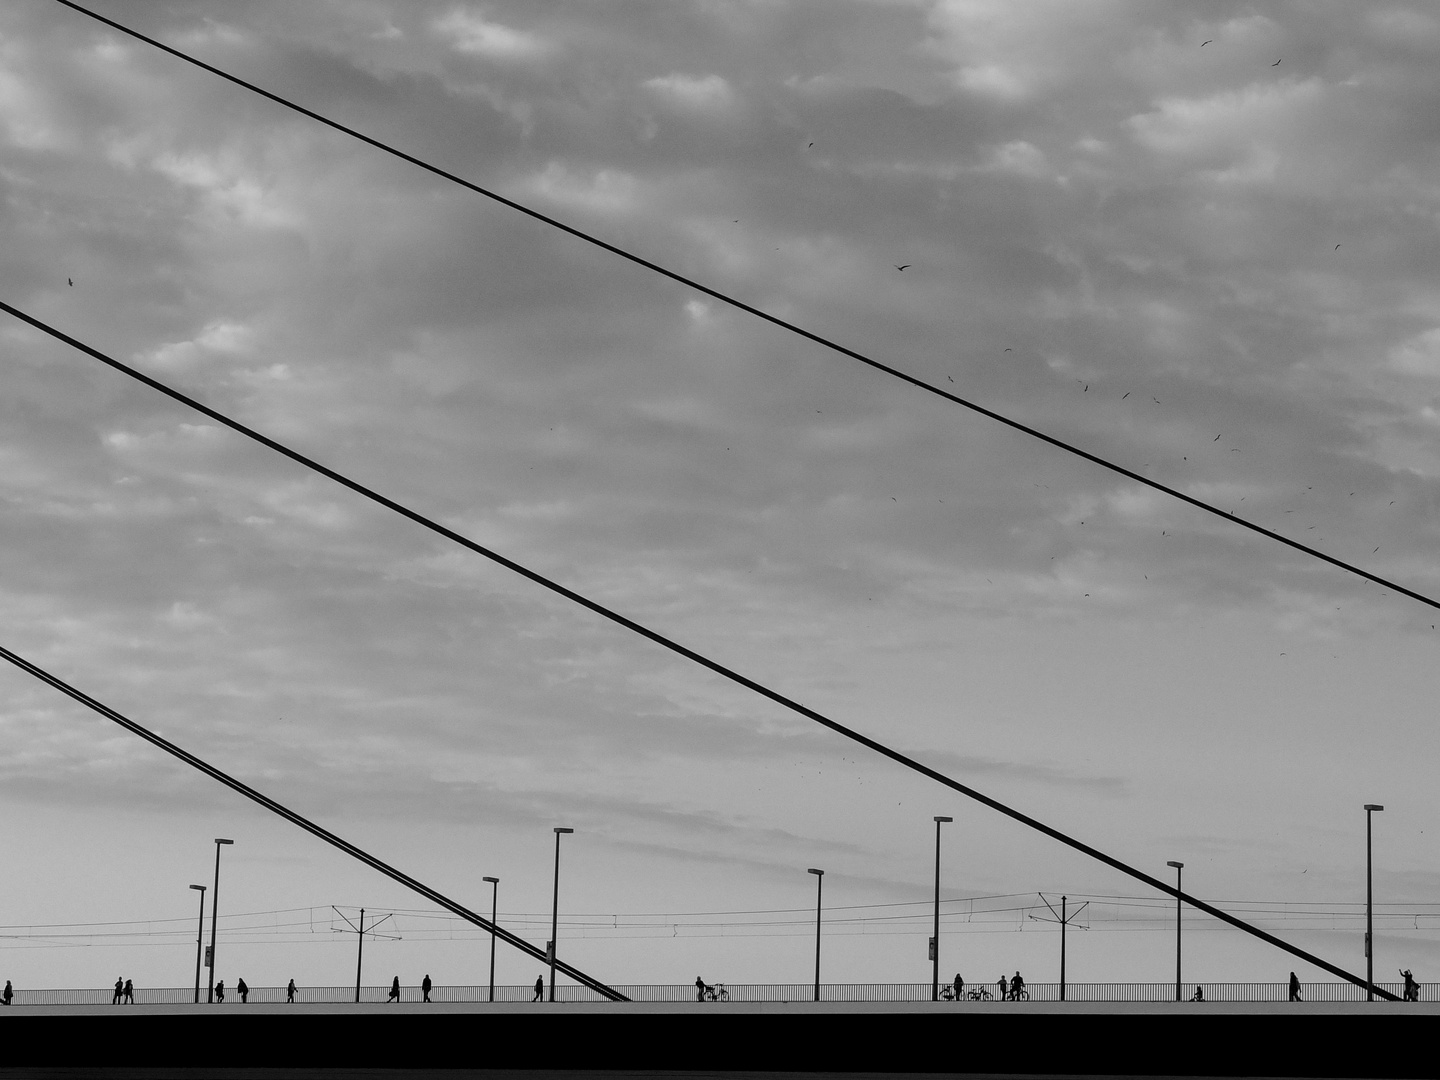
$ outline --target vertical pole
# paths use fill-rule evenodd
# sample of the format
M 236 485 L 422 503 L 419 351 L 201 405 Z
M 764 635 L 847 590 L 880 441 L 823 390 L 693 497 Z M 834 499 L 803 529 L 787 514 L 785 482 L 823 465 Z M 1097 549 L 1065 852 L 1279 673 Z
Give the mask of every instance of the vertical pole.
M 198 1004 L 203 946 L 203 932 L 204 898 L 205 887 L 192 885 L 191 888 L 199 890 L 199 913 L 197 929 L 197 948 L 194 987 L 194 1003 Z
M 495 956 L 496 930 L 498 923 L 498 878 L 491 877 L 486 879 L 492 883 L 492 918 L 489 979 L 489 1002 L 494 1003 Z
M 1175 993 L 1177 1002 L 1182 1000 L 1181 987 L 1181 947 L 1182 941 L 1181 936 L 1182 904 L 1178 895 L 1176 899 L 1177 909 L 1176 969 L 1176 980 Z M 1183 867 L 1177 867 L 1177 891 L 1181 890 L 1182 884 Z
M 554 827 L 555 840 L 554 886 L 552 900 L 552 932 L 549 953 L 549 1001 L 553 1003 L 555 999 L 556 959 L 558 951 L 558 881 L 560 846 L 560 838 L 562 834 L 574 832 L 572 828 Z
M 941 852 L 940 847 L 941 818 L 936 817 L 935 871 L 932 950 L 932 1001 L 938 1001 L 939 945 L 939 915 L 940 869 Z
M 1177 1002 L 1182 1000 L 1181 989 L 1181 935 L 1182 903 L 1179 894 L 1182 890 L 1182 881 L 1183 863 L 1176 861 L 1168 861 L 1166 865 L 1175 868 L 1177 872 L 1176 901 L 1177 908 L 1176 945 L 1176 965 L 1175 998 Z
M 1373 898 L 1372 875 L 1372 819 L 1371 808 L 1367 805 L 1366 811 L 1367 896 L 1366 905 L 1366 931 L 1365 936 L 1367 1001 L 1373 1001 Z
M 817 1003 L 820 999 L 820 960 L 821 938 L 821 920 L 824 870 L 811 868 L 807 871 L 817 876 L 817 907 L 815 965 L 814 999 Z
M 1066 932 L 1068 919 L 1066 913 L 1067 897 L 1062 894 L 1062 905 L 1061 922 L 1062 932 L 1060 974 L 1060 999 L 1063 1003 L 1066 999 Z
M 218 901 L 218 884 L 221 844 L 217 839 L 214 880 L 214 886 L 212 892 L 212 928 L 210 951 L 210 965 L 208 979 L 207 1003 L 213 1003 L 216 966 L 216 936 Z
M 355 1002 L 360 1004 L 361 996 L 361 976 L 363 961 L 363 942 L 365 910 L 362 906 L 360 914 L 359 930 L 357 934 L 357 974 L 355 996 Z

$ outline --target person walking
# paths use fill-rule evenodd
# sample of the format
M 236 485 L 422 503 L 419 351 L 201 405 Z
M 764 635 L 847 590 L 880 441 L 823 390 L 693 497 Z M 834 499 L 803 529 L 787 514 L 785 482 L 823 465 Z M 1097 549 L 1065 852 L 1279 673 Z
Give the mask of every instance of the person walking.
M 961 974 L 957 972 L 954 979 L 953 988 L 954 998 L 958 1001 L 961 999 L 964 987 L 964 982 Z
M 218 1004 L 223 1004 L 224 998 L 224 983 L 222 979 L 215 984 L 215 1002 Z
M 427 1003 L 431 1003 L 430 993 L 433 985 L 430 977 L 427 972 L 422 981 L 423 1002 Z
M 248 993 L 249 989 L 243 978 L 237 980 L 236 989 L 241 998 L 242 1004 L 248 1003 Z
M 123 978 L 117 977 L 114 987 L 114 994 L 112 1000 L 112 1004 L 117 1004 L 121 1003 L 123 992 Z
M 1288 1000 L 1294 1002 L 1298 1002 L 1302 1001 L 1299 981 L 1296 973 L 1292 971 L 1289 978 L 1289 995 Z
M 287 1003 L 294 1003 L 296 991 L 296 984 L 292 977 L 287 984 Z
M 13 997 L 13 989 L 11 981 L 7 979 L 5 985 L 3 993 L 3 998 L 0 998 L 5 1006 L 11 1006 Z
M 544 991 L 544 986 L 543 977 L 537 977 L 534 987 L 534 996 L 531 1003 L 541 1001 Z
M 124 980 L 123 991 L 123 996 L 125 1003 L 134 1004 L 134 990 L 132 981 L 128 978 Z
M 400 988 L 400 984 L 398 975 L 394 977 L 387 1001 L 395 1002 L 399 1002 L 401 993 Z

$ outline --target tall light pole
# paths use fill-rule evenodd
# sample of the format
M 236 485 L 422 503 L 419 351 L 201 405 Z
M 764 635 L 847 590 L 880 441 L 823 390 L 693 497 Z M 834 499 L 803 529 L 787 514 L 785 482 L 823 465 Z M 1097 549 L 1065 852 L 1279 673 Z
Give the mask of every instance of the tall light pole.
M 1175 998 L 1177 1002 L 1182 1000 L 1181 989 L 1181 926 L 1182 904 L 1179 896 L 1176 897 L 1177 911 L 1176 964 Z M 1166 865 L 1177 869 L 1177 892 L 1181 891 L 1182 872 L 1184 863 L 1176 861 L 1168 861 Z
M 1384 806 L 1376 804 L 1365 804 L 1366 818 L 1367 882 L 1365 950 L 1367 964 L 1367 1001 L 1373 1001 L 1373 899 L 1372 876 L 1372 835 L 1371 824 L 1373 812 L 1384 811 Z
M 216 852 L 214 887 L 211 894 L 212 904 L 212 932 L 209 956 L 209 985 L 207 995 L 207 1003 L 212 1003 L 214 999 L 216 948 L 216 936 L 218 901 L 218 886 L 221 846 L 231 845 L 235 842 L 229 839 L 215 838 Z
M 817 1003 L 820 999 L 820 962 L 822 897 L 823 893 L 823 876 L 825 872 L 823 869 L 809 868 L 807 872 L 817 876 L 817 908 L 814 993 L 814 999 Z
M 203 946 L 203 914 L 206 886 L 191 884 L 190 889 L 199 891 L 199 919 L 197 927 L 197 952 L 194 989 L 194 1003 L 198 1004 L 199 998 L 200 977 Z
M 939 910 L 941 853 L 940 840 L 940 824 L 953 822 L 953 817 L 937 816 L 934 819 L 936 826 L 933 935 L 931 939 L 932 977 L 932 1001 L 938 1001 L 939 951 Z
M 492 921 L 489 982 L 489 1000 L 492 1004 L 494 1000 L 495 941 L 496 936 L 495 931 L 498 922 L 498 877 L 486 876 L 482 880 L 492 884 Z
M 555 999 L 556 958 L 558 933 L 558 881 L 560 842 L 560 835 L 574 833 L 573 828 L 555 827 L 555 853 L 554 886 L 552 904 L 552 935 L 549 945 L 549 965 L 550 969 L 549 990 L 549 1001 L 553 1003 Z

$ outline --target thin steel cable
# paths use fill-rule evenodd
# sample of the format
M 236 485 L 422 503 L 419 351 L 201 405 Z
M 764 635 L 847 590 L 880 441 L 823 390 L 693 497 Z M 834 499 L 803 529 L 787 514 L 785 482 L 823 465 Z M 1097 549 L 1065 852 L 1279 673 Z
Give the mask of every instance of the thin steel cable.
M 345 125 L 86 8 L 71 0 L 56 0 L 63 5 L 252 92 L 424 170 L 597 247 L 886 374 L 1199 509 L 1439 610 L 1440 601 L 1241 517 L 1002 414 L 744 302 L 472 182 Z
M 111 357 L 0 300 L 0 308 L 36 328 L 198 412 L 454 542 L 587 609 L 707 669 L 896 762 L 1142 882 L 1357 985 L 1365 986 L 1363 979 L 1181 891 L 1164 882 L 865 735 L 538 573 L 339 473 Z M 136 725 L 134 730 L 160 745 L 164 741 Z M 239 783 L 214 770 L 213 775 L 232 786 Z M 48 676 L 41 676 L 59 687 L 65 685 Z M 0 654 L 9 659 L 13 656 L 0 647 Z M 249 796 L 261 802 L 265 798 L 256 793 Z
M 331 832 L 86 694 L 54 675 L 0 645 L 0 657 L 162 750 L 274 813 L 469 922 L 501 938 L 511 945 L 539 960 L 548 961 L 547 953 Z M 629 1000 L 623 995 L 585 973 L 557 959 L 555 967 L 571 978 L 613 1000 Z

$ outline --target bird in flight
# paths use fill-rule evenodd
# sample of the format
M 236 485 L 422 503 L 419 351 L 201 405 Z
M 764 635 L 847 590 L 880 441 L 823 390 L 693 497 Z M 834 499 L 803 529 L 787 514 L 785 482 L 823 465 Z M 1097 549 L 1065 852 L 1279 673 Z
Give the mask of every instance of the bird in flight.
M 1127 393 L 1122 396 L 1122 401 L 1126 399 L 1130 394 L 1130 392 L 1125 392 Z
M 1277 59 L 1274 64 L 1270 65 L 1272 66 L 1277 66 L 1281 63 L 1281 59 Z
M 947 375 L 947 379 L 951 382 L 953 383 L 954 381 L 952 376 Z
M 1003 350 L 1005 352 L 1012 352 L 1014 348 L 1010 348 L 1008 347 Z
M 1338 251 L 1340 249 L 1341 245 L 1337 243 L 1334 250 Z
M 73 287 L 74 283 L 72 278 L 67 278 L 67 282 L 70 287 Z
M 1214 39 L 1210 39 L 1201 43 L 1201 48 L 1213 42 Z
M 1217 434 L 1217 435 L 1213 441 L 1219 441 L 1219 440 L 1221 436 Z
M 911 266 L 913 264 L 905 264 L 896 266 L 897 271 L 903 271 Z

